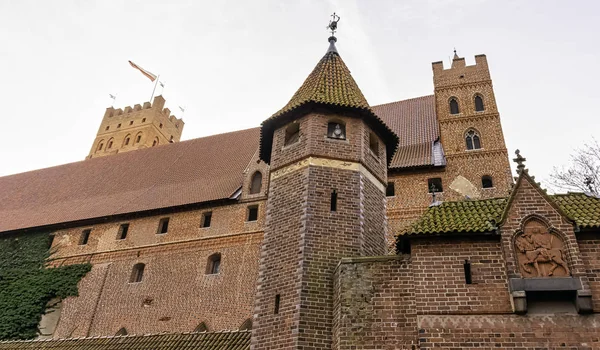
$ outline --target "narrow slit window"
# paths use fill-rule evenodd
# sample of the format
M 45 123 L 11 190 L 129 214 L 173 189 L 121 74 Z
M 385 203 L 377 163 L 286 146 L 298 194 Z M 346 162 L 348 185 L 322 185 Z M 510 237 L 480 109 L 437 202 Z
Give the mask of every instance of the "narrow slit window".
M 210 227 L 211 225 L 212 216 L 212 212 L 206 212 L 202 214 L 202 218 L 201 227 L 206 228 Z
M 388 182 L 386 189 L 386 195 L 387 197 L 391 197 L 395 196 L 395 183 L 393 182 Z
M 378 142 L 377 137 L 374 133 L 370 133 L 369 136 L 369 145 L 370 149 L 374 154 L 378 156 L 379 154 L 379 140 Z
M 213 253 L 208 259 L 206 270 L 206 274 L 217 274 L 220 272 L 221 258 L 221 254 L 219 253 Z
M 247 221 L 256 221 L 258 217 L 258 206 L 256 205 L 252 205 L 254 206 L 249 206 L 247 210 Z
M 112 140 L 108 142 L 107 149 L 111 149 L 112 147 L 113 141 Z
M 465 260 L 464 264 L 463 265 L 465 281 L 466 284 L 472 284 L 472 277 L 471 264 L 469 260 Z
M 166 234 L 168 231 L 169 222 L 169 218 L 163 218 L 159 220 L 159 225 L 157 233 L 160 234 Z
M 129 145 L 130 139 L 128 136 L 125 140 L 125 144 L 126 146 Z
M 120 240 L 122 240 L 126 238 L 128 233 L 129 228 L 129 224 L 127 222 L 126 224 L 122 224 L 120 225 L 117 239 Z
M 120 122 L 117 126 L 117 128 L 120 128 L 121 127 L 121 123 Z
M 338 195 L 336 190 L 333 190 L 331 193 L 330 206 L 330 211 L 337 211 L 337 203 Z
M 281 299 L 280 294 L 277 294 L 275 297 L 274 314 L 279 314 L 280 306 L 280 301 Z
M 134 121 L 133 120 L 129 122 L 129 125 L 133 125 Z
M 91 233 L 91 229 L 86 229 L 82 231 L 79 242 L 79 245 L 85 245 L 88 243 L 89 237 Z
M 142 281 L 145 268 L 145 264 L 141 263 L 138 263 L 133 266 L 132 272 L 130 278 L 130 283 L 137 283 Z
M 140 143 L 141 139 L 142 136 L 140 135 L 138 135 L 136 139 L 136 143 Z

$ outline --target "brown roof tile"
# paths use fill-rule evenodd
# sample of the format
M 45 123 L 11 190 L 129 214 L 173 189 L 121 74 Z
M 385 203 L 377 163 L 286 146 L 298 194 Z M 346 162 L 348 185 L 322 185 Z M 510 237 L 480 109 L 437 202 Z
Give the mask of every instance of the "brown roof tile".
M 420 97 L 374 106 L 371 108 L 399 137 L 399 144 L 390 164 L 389 168 L 399 168 L 423 166 L 429 166 L 434 165 L 432 150 L 434 141 L 439 138 L 439 131 L 437 119 L 435 111 L 435 102 L 434 95 Z
M 173 334 L 134 335 L 82 338 L 47 340 L 19 341 L 10 341 L 0 342 L 0 350 L 14 349 L 19 350 L 23 349 L 82 350 L 126 350 L 141 349 L 164 350 L 188 349 L 207 350 L 250 350 L 251 331 L 223 331 L 219 332 L 185 333 Z
M 229 198 L 242 184 L 243 171 L 258 147 L 259 128 L 245 130 L 217 135 L 89 160 L 8 176 L 0 178 L 0 232 L 32 227 L 36 227 L 120 214 L 170 207 Z

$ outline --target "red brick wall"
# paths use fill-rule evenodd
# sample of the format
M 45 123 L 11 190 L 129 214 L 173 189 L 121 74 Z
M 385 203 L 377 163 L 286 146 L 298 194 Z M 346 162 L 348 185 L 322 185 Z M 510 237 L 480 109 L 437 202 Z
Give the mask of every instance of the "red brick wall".
M 598 231 L 593 233 L 587 234 L 577 240 L 581 258 L 584 265 L 586 274 L 589 281 L 589 287 L 592 293 L 593 308 L 595 312 L 600 312 L 600 239 L 592 236 L 600 234 Z

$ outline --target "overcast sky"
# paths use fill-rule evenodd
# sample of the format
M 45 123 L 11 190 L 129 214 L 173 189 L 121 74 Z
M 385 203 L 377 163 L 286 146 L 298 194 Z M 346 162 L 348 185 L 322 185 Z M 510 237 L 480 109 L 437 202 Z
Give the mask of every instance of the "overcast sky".
M 123 1 L 44 1 L 0 0 L 0 98 L 1 102 L 0 176 L 83 160 L 88 153 L 105 110 L 112 102 L 107 94 L 117 94 L 116 108 L 148 101 L 154 84 L 127 64 L 128 59 L 161 76 L 168 107 L 181 117 L 178 106 L 185 106 L 183 140 L 253 127 L 284 106 L 328 48 L 326 25 L 333 10 L 340 15 L 337 48 L 371 105 L 433 94 L 431 62 L 443 60 L 447 65 L 454 46 L 470 65 L 476 54 L 487 54 L 510 158 L 517 147 L 527 159 L 531 174 L 544 182 L 554 165 L 567 164 L 572 150 L 590 139 L 600 131 L 600 90 L 596 84 L 600 81 L 600 1 L 421 1 L 355 1 L 261 1 Z

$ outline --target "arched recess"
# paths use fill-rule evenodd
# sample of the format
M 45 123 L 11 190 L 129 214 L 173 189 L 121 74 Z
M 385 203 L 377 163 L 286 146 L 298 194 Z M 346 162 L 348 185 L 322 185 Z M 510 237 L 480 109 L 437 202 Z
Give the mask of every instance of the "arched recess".
M 245 320 L 240 327 L 239 330 L 251 330 L 252 328 L 252 318 L 249 318 Z
M 97 148 L 96 152 L 101 151 L 103 149 L 104 143 L 104 139 L 103 139 L 101 140 L 100 140 L 97 146 Z
M 479 112 L 485 110 L 484 99 L 483 101 L 483 96 L 479 94 L 476 94 L 474 97 L 474 103 L 475 111 Z
M 123 143 L 122 147 L 129 146 L 131 143 L 131 135 L 129 134 L 127 134 L 124 139 L 123 142 Z
M 459 114 L 460 112 L 458 100 L 456 97 L 451 97 L 449 100 L 449 106 L 450 114 L 454 115 L 455 114 Z
M 252 194 L 256 194 L 261 192 L 262 188 L 262 179 L 263 177 L 261 172 L 259 171 L 255 171 L 251 178 L 250 188 L 249 193 Z
M 194 332 L 208 332 L 209 330 L 208 326 L 207 326 L 206 322 L 201 322 L 194 330 Z
M 134 143 L 135 142 L 137 144 L 141 142 L 143 137 L 143 133 L 142 132 L 138 132 L 136 135 Z
M 114 142 L 114 138 L 110 138 L 107 143 L 106 150 L 112 149 L 113 144 Z

